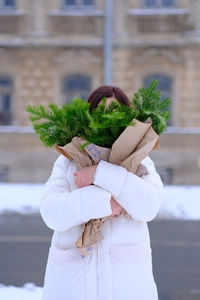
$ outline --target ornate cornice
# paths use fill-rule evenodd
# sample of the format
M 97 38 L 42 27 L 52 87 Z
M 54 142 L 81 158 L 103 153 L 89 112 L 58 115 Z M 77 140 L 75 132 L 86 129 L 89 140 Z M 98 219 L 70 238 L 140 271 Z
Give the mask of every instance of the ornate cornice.
M 156 57 L 165 57 L 169 59 L 172 63 L 178 64 L 182 62 L 183 60 L 183 58 L 175 54 L 173 51 L 164 49 L 156 48 L 152 48 L 147 50 L 146 50 L 139 56 L 134 57 L 132 60 L 133 62 L 138 64 L 146 62 L 149 58 Z
M 57 56 L 52 58 L 52 62 L 59 65 L 65 63 L 71 63 L 74 61 L 76 61 L 76 65 L 80 63 L 81 64 L 86 64 L 90 63 L 95 64 L 100 64 L 101 62 L 101 57 L 99 57 L 93 54 L 92 52 L 93 51 L 77 49 L 79 50 L 68 50 L 64 51 Z

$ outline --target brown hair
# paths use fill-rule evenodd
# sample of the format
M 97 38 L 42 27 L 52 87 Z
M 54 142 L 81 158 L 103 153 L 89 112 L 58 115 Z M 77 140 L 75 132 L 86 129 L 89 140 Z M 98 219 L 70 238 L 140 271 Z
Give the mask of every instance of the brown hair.
M 100 87 L 96 89 L 89 95 L 88 99 L 87 99 L 90 104 L 90 108 L 89 110 L 91 113 L 93 109 L 98 106 L 99 102 L 105 97 L 107 98 L 111 97 L 115 98 L 118 102 L 127 106 L 130 106 L 129 100 L 125 93 L 118 87 L 112 86 L 100 86 Z

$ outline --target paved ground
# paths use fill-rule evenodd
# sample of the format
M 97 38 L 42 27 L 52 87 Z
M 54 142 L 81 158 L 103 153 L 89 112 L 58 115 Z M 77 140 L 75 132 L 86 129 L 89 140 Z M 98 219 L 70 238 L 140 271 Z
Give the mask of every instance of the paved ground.
M 159 290 L 160 300 L 200 300 L 200 222 L 194 221 L 154 221 L 149 223 L 149 227 L 152 240 L 154 275 Z
M 200 221 L 172 221 L 156 220 L 149 223 L 149 227 L 152 241 L 153 259 L 154 275 L 158 287 L 160 300 L 200 300 Z M 20 286 L 27 282 L 34 282 L 38 285 L 42 286 L 48 251 L 53 230 L 48 229 L 39 215 L 24 216 L 16 214 L 0 216 L 0 282 Z

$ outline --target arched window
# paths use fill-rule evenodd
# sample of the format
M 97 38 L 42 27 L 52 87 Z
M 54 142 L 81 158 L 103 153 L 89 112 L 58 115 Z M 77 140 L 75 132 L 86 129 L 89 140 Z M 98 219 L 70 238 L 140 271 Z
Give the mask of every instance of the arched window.
M 88 6 L 94 5 L 94 0 L 82 0 L 82 5 L 90 5 Z
M 0 77 L 0 125 L 10 125 L 11 123 L 11 104 L 12 86 L 12 82 L 10 78 L 6 77 Z
M 63 0 L 63 4 L 64 8 L 81 8 L 94 6 L 94 0 Z
M 166 8 L 175 7 L 176 3 L 176 1 L 174 0 L 143 0 L 143 5 L 147 8 Z
M 83 75 L 75 74 L 76 75 L 71 75 L 64 78 L 63 83 L 63 94 L 64 102 L 68 102 L 75 98 L 82 97 L 80 98 L 86 99 L 91 91 L 91 79 L 88 77 Z
M 152 80 L 155 79 L 159 81 L 157 88 L 157 90 L 160 90 L 162 98 L 161 99 L 167 98 L 168 97 L 172 99 L 172 78 L 169 78 L 171 77 L 160 74 L 153 74 L 155 75 L 146 76 L 143 81 L 145 89 L 149 85 Z M 168 121 L 168 125 L 171 125 L 171 117 Z M 171 111 L 171 104 L 170 107 L 167 109 Z
M 64 0 L 64 6 L 70 6 L 73 5 L 71 6 L 76 5 L 76 0 Z
M 11 9 L 15 8 L 15 0 L 0 0 L 0 8 L 5 9 Z

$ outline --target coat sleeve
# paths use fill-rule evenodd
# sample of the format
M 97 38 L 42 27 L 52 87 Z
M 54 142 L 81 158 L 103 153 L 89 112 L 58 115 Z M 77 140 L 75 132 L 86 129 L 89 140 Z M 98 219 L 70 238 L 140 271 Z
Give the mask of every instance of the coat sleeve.
M 163 184 L 158 174 L 155 169 L 153 161 L 147 156 L 142 162 L 143 165 L 145 165 L 148 171 L 148 175 L 141 176 L 141 178 L 128 171 L 124 168 L 120 166 L 114 165 L 105 161 L 100 161 L 96 170 L 94 178 L 94 184 L 101 187 L 110 192 L 116 201 L 131 215 L 133 219 L 140 221 L 151 221 L 155 217 L 158 212 L 163 196 Z
M 112 213 L 110 203 L 111 193 L 97 186 L 93 185 L 77 189 L 71 191 L 68 175 L 72 170 L 71 163 L 68 159 L 61 155 L 55 162 L 53 168 L 52 173 L 45 185 L 43 194 L 40 203 L 40 213 L 44 221 L 48 227 L 56 231 L 64 231 L 72 227 L 86 222 L 94 218 L 99 218 L 111 215 Z

